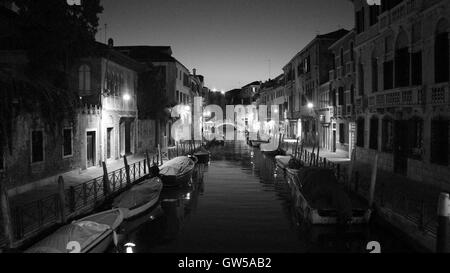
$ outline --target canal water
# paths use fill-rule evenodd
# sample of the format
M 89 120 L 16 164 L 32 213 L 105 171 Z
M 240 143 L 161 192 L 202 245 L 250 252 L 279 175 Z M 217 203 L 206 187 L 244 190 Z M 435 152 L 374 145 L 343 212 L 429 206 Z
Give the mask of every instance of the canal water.
M 375 221 L 368 225 L 345 231 L 338 230 L 334 227 L 318 226 L 311 226 L 304 222 L 294 207 L 293 193 L 281 173 L 277 171 L 273 158 L 267 158 L 256 149 L 250 147 L 243 143 L 228 143 L 223 147 L 215 147 L 211 149 L 212 156 L 210 165 L 198 165 L 191 184 L 179 189 L 162 190 L 160 205 L 152 211 L 140 217 L 124 223 L 119 233 L 120 247 L 110 251 L 126 252 L 125 243 L 132 243 L 132 252 L 151 253 L 274 253 L 369 252 L 366 248 L 368 242 L 375 241 L 381 243 L 381 252 L 411 252 L 412 248 L 405 243 L 395 234 Z

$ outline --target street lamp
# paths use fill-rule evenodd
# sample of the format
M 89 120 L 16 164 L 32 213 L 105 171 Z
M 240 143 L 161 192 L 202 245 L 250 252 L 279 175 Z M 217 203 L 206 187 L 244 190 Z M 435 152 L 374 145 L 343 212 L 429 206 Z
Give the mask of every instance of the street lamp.
M 307 105 L 307 106 L 309 109 L 313 109 L 314 105 L 312 102 L 309 102 Z
M 131 96 L 127 93 L 126 92 L 123 96 L 123 100 L 125 101 L 129 101 L 131 98 Z

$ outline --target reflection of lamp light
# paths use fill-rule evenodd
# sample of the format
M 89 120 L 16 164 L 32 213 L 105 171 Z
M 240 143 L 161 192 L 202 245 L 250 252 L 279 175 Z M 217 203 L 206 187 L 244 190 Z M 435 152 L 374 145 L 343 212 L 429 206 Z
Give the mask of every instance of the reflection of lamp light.
M 131 96 L 127 93 L 123 95 L 123 100 L 128 101 L 131 99 Z
M 307 105 L 308 108 L 311 109 L 314 107 L 313 103 L 309 102 Z
M 274 113 L 278 113 L 280 111 L 277 109 L 278 108 L 274 109 Z
M 126 253 L 133 253 L 133 247 L 137 246 L 136 245 L 132 243 L 126 243 L 125 245 L 126 249 Z

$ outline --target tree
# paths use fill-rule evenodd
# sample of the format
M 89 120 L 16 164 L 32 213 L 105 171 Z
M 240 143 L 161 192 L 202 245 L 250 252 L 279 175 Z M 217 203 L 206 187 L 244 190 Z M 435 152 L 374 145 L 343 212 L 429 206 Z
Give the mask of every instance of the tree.
M 16 0 L 15 2 L 18 8 L 18 14 L 23 26 L 20 37 L 27 53 L 30 64 L 31 71 L 59 78 L 58 71 L 67 71 L 76 59 L 87 56 L 93 52 L 95 43 L 95 35 L 97 31 L 99 20 L 98 14 L 103 11 L 99 0 L 93 0 L 83 1 L 80 6 L 73 5 L 73 6 L 68 5 L 66 1 L 60 0 Z

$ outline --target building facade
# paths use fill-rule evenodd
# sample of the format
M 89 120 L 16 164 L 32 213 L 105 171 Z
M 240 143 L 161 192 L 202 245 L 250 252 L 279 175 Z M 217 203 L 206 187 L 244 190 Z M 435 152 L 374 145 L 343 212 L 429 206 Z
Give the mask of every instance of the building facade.
M 347 30 L 342 29 L 322 35 L 318 35 L 305 47 L 298 53 L 291 60 L 283 69 L 285 77 L 285 91 L 288 96 L 288 103 L 289 107 L 288 116 L 290 122 L 289 137 L 299 137 L 305 140 L 307 144 L 314 144 L 318 142 L 318 131 L 320 115 L 318 108 L 319 87 L 329 81 L 329 72 L 333 65 L 333 59 L 329 47 L 336 41 L 348 33 Z
M 325 148 L 330 151 L 335 152 L 339 151 L 350 156 L 355 146 L 355 116 L 354 107 L 355 85 L 355 58 L 354 47 L 355 33 L 353 30 L 329 47 L 334 57 L 333 68 L 330 72 L 329 78 L 330 82 L 329 89 L 330 123 L 328 132 L 330 141 L 326 143 Z
M 449 114 L 450 96 L 449 92 L 450 64 L 449 56 L 450 8 L 450 1 L 428 0 L 382 1 L 381 6 L 368 5 L 367 1 L 354 0 L 355 20 L 355 32 L 356 90 L 355 94 L 357 159 L 361 161 L 371 162 L 377 153 L 380 157 L 380 165 L 383 169 L 403 174 L 415 180 L 431 183 L 441 186 L 447 185 L 450 175 Z

